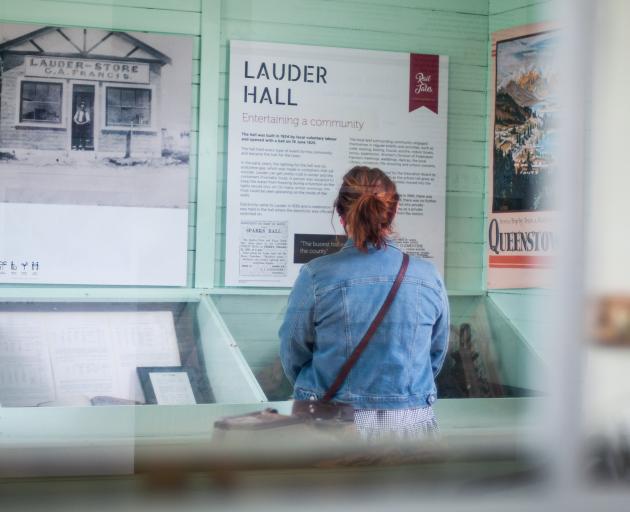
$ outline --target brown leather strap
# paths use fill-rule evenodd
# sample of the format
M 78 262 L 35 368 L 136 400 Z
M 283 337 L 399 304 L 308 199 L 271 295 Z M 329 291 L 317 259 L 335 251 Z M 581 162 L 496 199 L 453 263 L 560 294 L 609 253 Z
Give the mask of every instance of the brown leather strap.
M 403 258 L 399 272 L 383 304 L 363 337 L 341 369 L 335 380 L 323 397 L 322 401 L 330 401 L 337 392 L 347 377 L 350 371 L 355 364 L 366 347 L 371 338 L 383 320 L 393 301 L 404 278 L 409 262 L 409 256 L 403 252 Z

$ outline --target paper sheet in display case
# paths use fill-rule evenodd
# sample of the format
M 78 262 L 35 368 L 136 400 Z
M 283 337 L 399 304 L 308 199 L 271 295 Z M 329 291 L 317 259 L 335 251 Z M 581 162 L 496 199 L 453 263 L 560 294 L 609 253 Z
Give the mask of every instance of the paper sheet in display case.
M 172 313 L 168 311 L 104 312 L 12 312 L 0 312 L 0 405 L 7 407 L 29 407 L 43 405 L 88 404 L 91 397 L 112 397 L 116 399 L 143 402 L 143 395 L 136 374 L 137 366 L 177 366 L 181 363 Z

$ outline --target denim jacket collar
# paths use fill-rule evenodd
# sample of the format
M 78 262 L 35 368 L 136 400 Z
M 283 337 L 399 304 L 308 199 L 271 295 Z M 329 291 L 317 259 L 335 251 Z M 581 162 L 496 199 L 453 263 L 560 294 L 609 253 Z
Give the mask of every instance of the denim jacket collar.
M 345 243 L 340 250 L 344 250 L 355 246 L 354 240 L 349 237 Z M 385 245 L 398 249 L 400 248 L 398 246 L 391 237 L 386 237 L 385 241 Z M 370 242 L 368 242 L 367 247 L 368 245 L 368 249 L 375 248 L 374 244 Z

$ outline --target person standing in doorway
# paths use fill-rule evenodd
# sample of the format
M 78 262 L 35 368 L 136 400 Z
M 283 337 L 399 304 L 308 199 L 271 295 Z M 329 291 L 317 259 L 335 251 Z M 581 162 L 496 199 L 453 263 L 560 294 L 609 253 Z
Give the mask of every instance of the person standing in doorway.
M 77 137 L 75 149 L 83 150 L 88 146 L 89 138 L 89 126 L 91 122 L 91 117 L 89 111 L 86 107 L 85 102 L 81 101 L 73 117 L 73 121 L 76 126 L 76 135 Z

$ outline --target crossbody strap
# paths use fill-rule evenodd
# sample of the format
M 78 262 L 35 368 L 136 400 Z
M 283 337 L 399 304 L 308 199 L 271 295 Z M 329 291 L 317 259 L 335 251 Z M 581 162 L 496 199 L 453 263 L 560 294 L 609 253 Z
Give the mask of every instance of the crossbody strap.
M 397 276 L 385 300 L 368 329 L 361 340 L 343 366 L 340 371 L 335 380 L 323 397 L 322 401 L 330 401 L 337 392 L 347 377 L 350 371 L 357 361 L 367 346 L 371 338 L 381 323 L 389 309 L 403 281 L 409 262 L 409 255 L 403 252 L 403 259 Z

